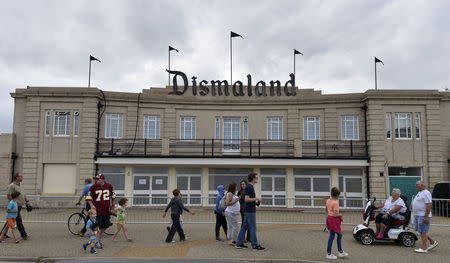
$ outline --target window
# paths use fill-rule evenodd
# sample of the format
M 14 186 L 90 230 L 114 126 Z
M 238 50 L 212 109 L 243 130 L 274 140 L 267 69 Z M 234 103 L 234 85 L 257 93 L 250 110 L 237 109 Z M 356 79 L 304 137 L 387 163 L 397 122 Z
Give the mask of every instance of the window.
M 243 121 L 242 139 L 244 140 L 248 140 L 249 138 L 249 129 L 248 118 L 244 118 Z
M 224 149 L 227 150 L 239 150 L 240 140 L 240 122 L 241 122 L 240 118 L 224 118 L 223 121 L 223 129 Z
M 162 167 L 140 166 L 133 168 L 133 179 L 134 183 L 133 192 L 133 205 L 141 206 L 145 206 L 154 205 L 159 206 L 168 203 L 168 199 L 167 195 L 168 191 L 168 167 Z
M 73 118 L 73 130 L 74 136 L 78 136 L 79 134 L 79 113 L 78 111 L 74 111 Z
M 386 113 L 385 116 L 385 121 L 386 137 L 387 139 L 391 139 L 392 133 L 392 128 L 391 124 L 392 122 L 392 118 L 391 113 Z
M 396 113 L 396 125 L 395 134 L 396 138 L 403 139 L 410 139 L 412 135 L 411 134 L 411 114 L 409 113 Z
M 144 138 L 147 139 L 160 139 L 160 117 L 158 116 L 144 116 Z
M 421 118 L 420 113 L 415 113 L 415 133 L 416 139 L 420 139 L 421 137 Z
M 51 119 L 51 111 L 46 111 L 45 114 L 45 136 L 49 136 L 51 132 L 51 126 L 52 128 Z
M 120 195 L 124 195 L 125 185 L 125 167 L 121 166 L 104 166 L 100 167 L 100 173 L 104 174 L 105 178 L 106 181 L 112 185 L 114 190 L 115 194 Z
M 304 140 L 320 140 L 320 117 L 304 117 L 304 132 L 303 136 Z
M 278 168 L 261 168 L 261 193 L 263 201 L 263 205 L 274 206 L 286 206 L 286 169 Z
M 341 190 L 341 194 L 342 198 L 340 200 L 340 205 L 344 207 L 353 208 L 361 208 L 363 205 L 363 173 L 362 169 L 358 168 L 340 168 L 339 171 L 339 189 Z
M 201 176 L 202 172 L 201 168 L 192 168 L 185 167 L 181 168 L 176 168 L 177 182 L 177 188 L 181 190 L 185 201 L 187 205 L 201 205 Z
M 107 138 L 122 138 L 122 130 L 123 124 L 122 115 L 120 114 L 107 114 L 106 117 L 105 136 Z
M 54 136 L 69 136 L 70 134 L 70 111 L 55 111 L 54 124 Z
M 180 134 L 180 139 L 187 140 L 194 140 L 196 137 L 196 118 L 194 117 L 181 117 Z
M 346 116 L 341 116 L 341 135 L 343 140 L 359 140 L 359 127 L 358 116 L 353 115 L 350 115 Z
M 215 133 L 214 138 L 217 139 L 221 139 L 221 121 L 220 117 L 217 117 L 215 120 Z
M 283 140 L 283 132 L 282 125 L 283 127 L 282 117 L 269 117 L 267 120 L 267 136 L 268 140 Z
M 217 185 L 223 185 L 227 189 L 229 182 L 233 182 L 237 183 L 239 189 L 239 184 L 241 180 L 246 180 L 249 173 L 254 170 L 251 168 L 237 168 L 230 167 L 226 168 L 209 168 L 209 183 L 208 192 L 209 196 L 208 200 L 210 205 L 215 205 L 215 198 L 217 194 Z
M 295 206 L 324 206 L 327 198 L 329 197 L 330 186 L 331 182 L 330 169 L 324 168 L 294 168 L 294 179 L 295 201 Z

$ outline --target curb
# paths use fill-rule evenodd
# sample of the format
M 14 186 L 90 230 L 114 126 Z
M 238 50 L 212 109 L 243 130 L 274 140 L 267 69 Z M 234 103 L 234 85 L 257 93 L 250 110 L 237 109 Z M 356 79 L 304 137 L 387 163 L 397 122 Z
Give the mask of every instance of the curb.
M 0 257 L 0 263 L 1 261 L 6 262 L 41 262 L 41 261 L 46 258 L 40 257 Z

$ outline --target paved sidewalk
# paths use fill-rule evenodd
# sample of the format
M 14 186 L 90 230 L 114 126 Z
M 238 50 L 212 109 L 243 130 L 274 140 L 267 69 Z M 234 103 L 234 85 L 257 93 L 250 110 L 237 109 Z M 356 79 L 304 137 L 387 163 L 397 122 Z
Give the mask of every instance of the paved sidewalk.
M 104 241 L 105 248 L 93 257 L 134 258 L 150 258 L 203 259 L 247 259 L 255 262 L 274 259 L 324 261 L 327 235 L 321 226 L 303 225 L 265 225 L 259 226 L 258 237 L 262 245 L 269 249 L 265 252 L 254 252 L 250 250 L 238 250 L 233 247 L 214 240 L 214 225 L 194 224 L 186 224 L 185 229 L 189 238 L 188 242 L 177 242 L 173 244 L 164 244 L 164 239 L 167 232 L 165 225 L 157 224 L 138 225 L 129 225 L 129 232 L 136 242 L 130 243 L 120 239 L 114 242 L 108 236 Z M 81 245 L 86 239 L 69 234 L 65 224 L 39 224 L 33 223 L 27 225 L 27 229 L 31 235 L 31 239 L 19 244 L 13 244 L 11 240 L 5 243 L 0 244 L 0 255 L 11 257 L 83 258 L 92 256 L 82 250 Z M 434 237 L 440 242 L 440 246 L 427 255 L 415 254 L 412 248 L 406 248 L 396 244 L 376 244 L 372 246 L 364 246 L 354 240 L 351 234 L 351 227 L 344 226 L 343 246 L 350 256 L 345 262 L 394 262 L 398 263 L 407 262 L 447 262 L 450 257 L 450 227 L 433 227 L 431 231 Z

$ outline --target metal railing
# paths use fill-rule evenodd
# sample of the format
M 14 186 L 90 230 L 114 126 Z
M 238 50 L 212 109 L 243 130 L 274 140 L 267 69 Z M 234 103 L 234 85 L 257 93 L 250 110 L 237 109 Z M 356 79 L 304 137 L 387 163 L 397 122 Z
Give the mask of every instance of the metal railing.
M 257 219 L 259 223 L 270 224 L 324 224 L 325 217 L 323 205 L 326 199 L 324 198 L 277 198 L 272 200 L 263 198 L 263 203 L 257 208 Z M 29 196 L 29 198 L 34 210 L 28 213 L 22 209 L 22 216 L 25 222 L 32 223 L 67 223 L 69 216 L 73 213 L 81 211 L 81 207 L 74 205 L 78 200 L 78 196 Z M 168 222 L 161 217 L 164 209 L 171 198 L 132 196 L 126 197 L 129 201 L 127 211 L 127 222 L 133 224 L 164 224 Z M 184 198 L 184 202 L 187 207 L 195 211 L 196 215 L 189 215 L 184 218 L 185 223 L 211 223 L 215 222 L 215 216 L 213 212 L 213 208 L 215 201 L 215 197 L 195 197 L 197 200 L 192 203 Z M 435 207 L 432 223 L 433 225 L 450 226 L 449 209 L 450 199 L 441 199 L 432 201 L 440 205 Z M 347 207 L 341 206 L 345 224 L 354 225 L 361 223 L 362 213 L 366 200 L 353 198 L 351 199 L 361 205 L 361 207 Z M 4 209 L 7 203 L 6 197 L 2 196 L 0 199 L 0 206 Z M 342 206 L 344 201 L 348 203 L 349 199 L 342 198 L 340 202 Z M 119 199 L 124 197 L 118 196 L 115 203 L 117 203 Z M 278 205 L 282 203 L 286 205 Z M 272 205 L 268 202 L 273 202 Z
M 97 155 L 100 156 L 160 156 L 162 151 L 162 140 L 144 139 L 128 139 L 106 138 L 101 138 L 98 143 L 99 147 Z
M 302 140 L 302 157 L 321 158 L 340 158 L 344 157 L 363 158 L 367 157 L 366 145 L 364 141 L 346 140 Z

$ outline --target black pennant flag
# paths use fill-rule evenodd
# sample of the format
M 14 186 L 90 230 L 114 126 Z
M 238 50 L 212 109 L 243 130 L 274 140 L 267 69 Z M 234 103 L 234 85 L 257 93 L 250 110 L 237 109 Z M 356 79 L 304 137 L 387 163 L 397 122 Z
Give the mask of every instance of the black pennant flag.
M 170 46 L 169 47 L 169 52 L 173 50 L 175 50 L 176 52 L 180 52 L 178 50 Z
M 91 55 L 90 56 L 90 61 L 95 61 L 102 62 L 100 60 Z
M 231 36 L 230 34 L 231 38 L 235 37 L 239 37 L 244 38 L 242 36 L 232 31 L 231 32 Z
M 384 65 L 383 61 L 382 61 L 376 57 L 375 58 L 375 64 L 380 62 L 381 63 Z
M 294 55 L 298 54 L 302 55 L 304 54 L 298 51 L 299 50 L 294 49 Z

